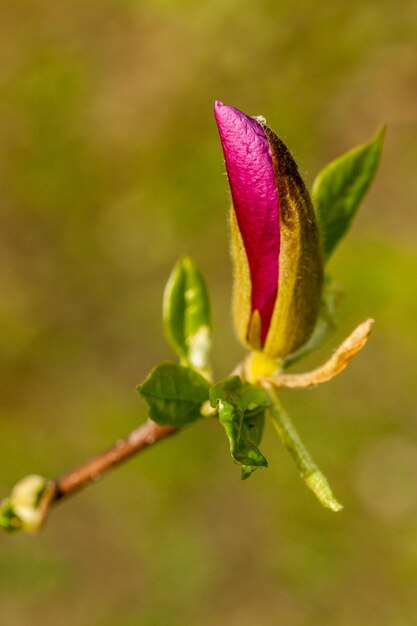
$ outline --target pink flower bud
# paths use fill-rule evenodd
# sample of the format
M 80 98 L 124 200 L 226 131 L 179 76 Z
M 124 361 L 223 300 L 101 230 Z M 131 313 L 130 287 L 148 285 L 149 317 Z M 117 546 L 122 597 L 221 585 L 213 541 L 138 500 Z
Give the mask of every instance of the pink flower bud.
M 293 159 L 283 142 L 267 127 L 262 119 L 249 117 L 235 108 L 216 102 L 215 115 L 220 135 L 232 197 L 232 206 L 230 219 L 232 240 L 232 255 L 235 269 L 234 310 L 235 325 L 241 341 L 251 349 L 260 350 L 275 358 L 288 356 L 306 342 L 314 328 L 320 303 L 322 279 L 322 257 L 317 226 L 310 198 Z

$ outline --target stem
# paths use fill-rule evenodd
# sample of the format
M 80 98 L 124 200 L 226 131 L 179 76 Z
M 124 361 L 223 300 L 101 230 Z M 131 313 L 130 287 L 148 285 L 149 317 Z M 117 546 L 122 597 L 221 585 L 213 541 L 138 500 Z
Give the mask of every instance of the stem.
M 148 421 L 133 431 L 124 438 L 117 441 L 109 448 L 56 480 L 45 480 L 45 489 L 41 499 L 37 506 L 39 517 L 29 530 L 28 524 L 25 529 L 34 532 L 40 530 L 49 512 L 51 505 L 79 491 L 87 485 L 98 481 L 103 474 L 140 452 L 148 448 L 159 441 L 179 432 L 179 428 L 168 425 L 159 425 L 149 418 Z M 23 523 L 11 508 L 11 498 L 5 498 L 0 504 L 0 526 L 9 532 L 22 529 Z M 217 412 L 209 410 L 205 417 L 211 417 Z M 2 520 L 2 507 L 6 510 L 7 516 Z M 211 374 L 206 371 L 206 375 L 211 381 Z M 12 523 L 14 519 L 18 520 L 18 524 Z M 8 517 L 13 513 L 13 519 Z
M 316 464 L 303 443 L 293 423 L 283 407 L 277 394 L 272 387 L 268 385 L 267 389 L 272 401 L 271 407 L 269 409 L 274 425 L 283 444 L 288 450 L 295 462 L 301 476 L 309 487 L 324 506 L 334 511 L 338 511 L 342 509 L 342 505 L 337 501 L 333 494 L 326 478 Z
M 106 472 L 139 452 L 148 448 L 159 441 L 176 433 L 179 429 L 170 425 L 160 426 L 150 419 L 124 438 L 119 440 L 106 450 L 68 473 L 62 476 L 55 481 L 53 494 L 50 503 L 61 500 L 78 491 L 90 483 L 95 482 Z

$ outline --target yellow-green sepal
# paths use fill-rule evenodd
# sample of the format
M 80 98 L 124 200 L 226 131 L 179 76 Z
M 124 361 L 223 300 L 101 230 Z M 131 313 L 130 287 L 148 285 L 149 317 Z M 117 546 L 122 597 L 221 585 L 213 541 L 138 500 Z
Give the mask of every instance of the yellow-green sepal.
M 269 143 L 273 160 L 278 191 L 280 214 L 280 239 L 278 293 L 263 351 L 269 356 L 275 358 L 284 358 L 298 349 L 308 340 L 314 328 L 320 308 L 323 276 L 323 259 L 317 223 L 310 196 L 299 173 L 298 168 L 287 147 L 268 127 L 264 127 Z
M 252 314 L 251 303 L 251 296 L 252 286 L 249 265 L 242 236 L 239 227 L 234 207 L 232 205 L 229 218 L 231 238 L 231 252 L 233 264 L 233 314 L 234 326 L 238 337 L 242 344 L 252 350 L 258 350 L 261 348 L 260 343 L 260 335 L 261 331 L 259 313 L 256 311 Z
M 296 351 L 286 357 L 283 361 L 283 370 L 296 362 L 297 362 L 312 352 L 320 348 L 327 340 L 337 327 L 337 312 L 343 293 L 341 286 L 333 281 L 330 276 L 326 275 L 325 277 L 322 297 L 319 314 L 313 332 L 307 341 Z

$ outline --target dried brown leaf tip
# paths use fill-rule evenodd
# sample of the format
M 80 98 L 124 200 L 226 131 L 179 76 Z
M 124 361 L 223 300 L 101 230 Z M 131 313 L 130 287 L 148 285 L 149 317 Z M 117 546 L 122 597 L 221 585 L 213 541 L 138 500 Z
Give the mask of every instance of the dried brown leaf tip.
M 327 382 L 339 374 L 346 368 L 350 361 L 365 345 L 371 332 L 374 321 L 373 319 L 368 319 L 355 328 L 354 330 L 343 342 L 328 361 L 321 366 L 309 372 L 298 374 L 283 374 L 275 377 L 264 379 L 275 387 L 300 388 L 313 386 Z

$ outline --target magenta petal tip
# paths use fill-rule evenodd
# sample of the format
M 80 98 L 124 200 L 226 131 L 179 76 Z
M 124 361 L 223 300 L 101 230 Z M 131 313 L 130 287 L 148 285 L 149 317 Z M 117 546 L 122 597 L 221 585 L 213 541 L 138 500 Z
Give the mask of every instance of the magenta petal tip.
M 215 101 L 215 116 L 223 149 L 236 217 L 242 237 L 250 269 L 252 288 L 251 300 L 252 304 L 252 312 L 258 311 L 261 319 L 261 343 L 266 338 L 277 294 L 278 284 L 278 262 L 280 242 L 278 194 L 269 143 L 262 125 L 255 119 L 234 108 Z

